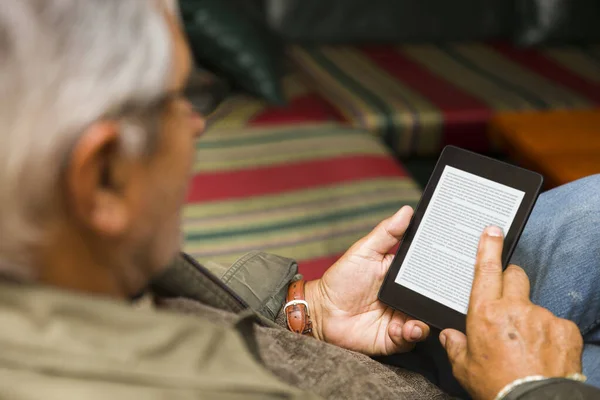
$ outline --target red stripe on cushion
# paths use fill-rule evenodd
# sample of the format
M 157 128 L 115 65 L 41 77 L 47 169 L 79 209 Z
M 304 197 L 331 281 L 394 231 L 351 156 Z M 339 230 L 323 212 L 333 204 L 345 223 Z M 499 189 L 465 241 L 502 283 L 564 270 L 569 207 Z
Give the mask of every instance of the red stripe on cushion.
M 234 171 L 200 173 L 193 177 L 188 195 L 187 203 L 249 197 L 263 195 L 340 183 L 356 181 L 370 178 L 407 176 L 406 171 L 392 157 L 364 155 L 365 156 L 349 156 L 274 166 Z
M 315 259 L 305 260 L 298 262 L 299 268 L 299 272 L 303 275 L 305 280 L 312 280 L 321 278 L 325 271 L 330 267 L 340 258 L 342 254 L 337 254 L 335 255 L 327 256 Z
M 543 54 L 533 49 L 518 49 L 503 43 L 496 43 L 491 45 L 493 49 L 512 61 L 551 81 L 553 81 L 589 99 L 589 100 L 600 104 L 600 86 L 594 82 L 590 81 L 562 66 Z
M 439 109 L 443 116 L 444 126 L 443 145 L 450 144 L 466 147 L 476 151 L 485 151 L 489 149 L 489 143 L 485 134 L 487 123 L 492 115 L 492 111 L 485 103 L 429 71 L 422 66 L 405 56 L 395 48 L 386 46 L 365 46 L 360 49 L 366 56 L 389 74 L 395 77 L 405 85 L 420 93 Z
M 341 121 L 338 111 L 332 105 L 316 94 L 308 94 L 290 100 L 287 106 L 283 107 L 270 107 L 253 117 L 248 125 L 257 125 L 262 126 L 267 125 L 300 123 L 313 122 L 328 121 L 332 120 L 337 121 Z

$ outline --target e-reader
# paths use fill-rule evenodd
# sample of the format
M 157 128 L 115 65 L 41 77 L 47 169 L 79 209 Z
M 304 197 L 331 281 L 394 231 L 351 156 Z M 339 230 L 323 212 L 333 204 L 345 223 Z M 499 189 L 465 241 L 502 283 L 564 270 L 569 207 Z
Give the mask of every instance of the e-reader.
M 443 150 L 405 233 L 379 292 L 379 299 L 391 307 L 440 329 L 452 328 L 465 332 L 467 312 L 479 239 L 485 227 L 495 225 L 503 229 L 505 237 L 502 258 L 503 268 L 507 265 L 539 194 L 543 180 L 540 174 L 453 146 L 447 146 Z

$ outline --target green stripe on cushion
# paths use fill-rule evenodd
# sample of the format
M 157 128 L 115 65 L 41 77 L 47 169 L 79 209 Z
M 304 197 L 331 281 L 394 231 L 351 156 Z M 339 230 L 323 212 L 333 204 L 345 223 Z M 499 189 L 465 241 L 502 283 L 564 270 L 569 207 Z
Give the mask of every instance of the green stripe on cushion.
M 279 243 L 275 244 L 261 242 L 261 244 L 252 244 L 243 246 L 233 247 L 228 243 L 225 251 L 214 251 L 209 248 L 202 248 L 195 247 L 193 243 L 188 244 L 185 251 L 201 261 L 205 261 L 209 260 L 226 264 L 230 264 L 249 251 L 258 249 L 259 250 L 299 260 L 307 260 L 327 257 L 340 254 L 346 251 L 351 245 L 375 227 L 370 221 L 344 230 L 333 229 L 324 234 L 318 235 L 313 232 L 309 237 L 300 239 L 295 237 L 287 242 L 280 241 Z M 379 216 L 378 220 L 382 220 L 390 214 L 383 214 Z
M 298 229 L 321 224 L 328 224 L 335 221 L 352 217 L 359 215 L 366 216 L 383 210 L 387 210 L 393 207 L 398 207 L 398 200 L 394 201 L 365 206 L 356 207 L 349 210 L 336 210 L 329 213 L 316 216 L 301 216 L 294 219 L 287 217 L 285 221 L 272 223 L 265 223 L 252 227 L 239 227 L 227 230 L 217 231 L 213 229 L 209 232 L 191 232 L 187 234 L 187 239 L 192 241 L 197 240 L 216 239 L 226 237 L 257 234 L 257 233 L 278 232 L 284 229 Z

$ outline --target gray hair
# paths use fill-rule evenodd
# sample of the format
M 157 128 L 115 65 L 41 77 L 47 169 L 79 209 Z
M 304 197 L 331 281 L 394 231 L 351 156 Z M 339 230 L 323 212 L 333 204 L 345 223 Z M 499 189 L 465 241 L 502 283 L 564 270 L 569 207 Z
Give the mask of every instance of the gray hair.
M 172 45 L 167 23 L 156 1 L 142 0 L 17 0 L 0 2 L 0 272 L 9 265 L 18 265 L 23 268 L 51 217 L 57 213 L 58 189 L 61 169 L 79 135 L 93 122 L 114 114 L 124 107 L 142 107 L 155 101 L 165 93 L 168 84 Z M 121 129 L 120 138 L 125 151 L 138 154 L 149 144 L 151 134 L 145 129 Z

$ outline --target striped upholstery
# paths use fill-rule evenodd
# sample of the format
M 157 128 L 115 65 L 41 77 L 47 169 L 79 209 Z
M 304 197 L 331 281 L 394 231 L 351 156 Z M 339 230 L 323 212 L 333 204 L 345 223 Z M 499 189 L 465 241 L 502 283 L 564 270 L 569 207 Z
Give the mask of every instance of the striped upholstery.
M 332 124 L 320 124 L 297 127 L 252 128 L 232 130 L 210 129 L 199 142 L 194 177 L 184 212 L 185 250 L 200 260 L 228 263 L 252 249 L 262 250 L 297 259 L 303 272 L 310 278 L 317 277 L 355 241 L 369 231 L 381 220 L 392 214 L 404 204 L 415 205 L 421 195 L 417 186 L 377 139 L 363 131 Z
M 488 151 L 489 144 L 485 134 L 487 124 L 493 112 L 569 108 L 583 108 L 600 104 L 600 47 L 543 49 L 517 49 L 501 44 L 456 44 L 458 45 L 348 46 L 299 46 L 289 49 L 292 59 L 305 76 L 313 81 L 315 88 L 336 107 L 355 126 L 367 129 L 381 136 L 388 145 L 401 155 L 437 154 L 445 144 L 452 144 L 478 151 Z
M 251 126 L 265 126 L 269 125 L 290 126 L 298 124 L 340 120 L 337 110 L 319 95 L 308 88 L 296 74 L 290 73 L 283 80 L 283 87 L 288 103 L 284 108 L 270 105 L 265 101 L 247 94 L 237 94 L 226 99 L 208 119 L 209 126 L 214 129 L 234 129 Z

